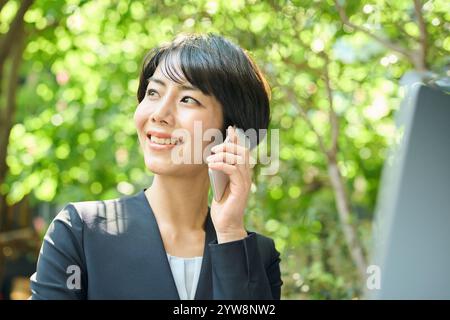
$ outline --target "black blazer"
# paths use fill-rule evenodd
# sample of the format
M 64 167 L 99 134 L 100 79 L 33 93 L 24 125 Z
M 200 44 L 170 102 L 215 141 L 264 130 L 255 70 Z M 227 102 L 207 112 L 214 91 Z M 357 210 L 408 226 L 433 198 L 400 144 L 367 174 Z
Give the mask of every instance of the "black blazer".
M 134 195 L 106 201 L 90 201 L 70 203 L 61 210 L 50 225 L 45 236 L 37 264 L 37 270 L 31 277 L 32 299 L 165 299 L 180 300 L 155 216 L 143 190 Z M 205 227 L 206 233 L 202 265 L 194 300 L 223 299 L 279 299 L 282 283 L 280 272 L 280 257 L 272 239 L 247 230 L 248 236 L 244 239 L 218 245 L 209 207 Z M 79 281 L 74 280 L 74 276 L 79 276 Z

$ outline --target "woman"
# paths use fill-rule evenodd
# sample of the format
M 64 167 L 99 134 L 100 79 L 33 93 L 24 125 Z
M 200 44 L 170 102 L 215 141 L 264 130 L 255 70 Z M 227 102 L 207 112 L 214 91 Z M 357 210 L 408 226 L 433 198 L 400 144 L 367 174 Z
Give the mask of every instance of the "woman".
M 48 230 L 43 243 L 35 274 L 31 277 L 32 299 L 280 299 L 281 281 L 279 264 L 280 259 L 273 240 L 245 229 L 244 214 L 251 185 L 251 173 L 248 148 L 238 144 L 235 127 L 245 129 L 267 129 L 269 122 L 269 89 L 263 76 L 251 58 L 239 47 L 219 35 L 181 35 L 170 43 L 150 51 L 144 61 L 137 95 L 139 103 L 134 115 L 134 119 L 146 166 L 155 174 L 151 186 L 133 195 L 112 200 L 69 203 L 55 218 Z M 221 199 L 208 206 L 209 177 L 208 168 L 226 174 L 230 180 Z M 199 123 L 203 134 L 206 130 L 218 130 L 222 137 L 227 133 L 231 141 L 218 144 L 213 140 L 196 135 Z M 181 156 L 184 162 L 176 161 L 175 155 Z M 216 145 L 212 154 L 209 149 L 211 145 Z

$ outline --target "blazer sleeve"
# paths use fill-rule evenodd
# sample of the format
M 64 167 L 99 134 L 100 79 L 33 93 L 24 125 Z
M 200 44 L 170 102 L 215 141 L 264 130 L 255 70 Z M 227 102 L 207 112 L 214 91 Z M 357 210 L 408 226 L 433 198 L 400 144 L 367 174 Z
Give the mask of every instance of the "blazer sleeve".
M 31 300 L 45 300 L 49 299 L 53 300 L 68 299 L 78 300 L 86 298 L 85 294 L 87 286 L 87 281 L 83 249 L 83 222 L 76 209 L 73 205 L 69 204 L 64 207 L 53 220 L 47 231 L 43 241 L 38 259 L 36 271 L 30 278 L 31 292 Z
M 215 240 L 209 244 L 209 248 L 212 264 L 213 299 L 234 300 L 280 300 L 282 282 L 280 271 L 280 255 L 276 248 L 273 240 L 269 238 L 263 237 L 259 238 L 260 242 L 258 246 L 257 234 L 253 232 L 248 232 L 248 236 L 244 239 L 220 244 Z

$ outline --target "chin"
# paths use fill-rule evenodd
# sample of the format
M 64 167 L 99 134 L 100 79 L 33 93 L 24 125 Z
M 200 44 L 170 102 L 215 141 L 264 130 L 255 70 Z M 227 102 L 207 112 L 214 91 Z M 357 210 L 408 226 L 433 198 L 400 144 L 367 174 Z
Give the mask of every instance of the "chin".
M 169 176 L 183 176 L 187 177 L 198 176 L 202 171 L 207 170 L 207 165 L 178 164 L 174 164 L 169 161 L 163 161 L 158 159 L 150 158 L 145 161 L 146 168 L 150 171 L 155 174 Z
M 176 165 L 173 164 L 169 161 L 155 158 L 151 157 L 153 158 L 146 158 L 145 161 L 146 168 L 150 171 L 156 174 L 172 174 L 179 170 Z
M 177 176 L 184 175 L 186 170 L 186 166 L 172 163 L 169 158 L 167 159 L 159 159 L 156 157 L 147 157 L 145 161 L 146 168 L 150 171 L 155 174 L 173 176 Z

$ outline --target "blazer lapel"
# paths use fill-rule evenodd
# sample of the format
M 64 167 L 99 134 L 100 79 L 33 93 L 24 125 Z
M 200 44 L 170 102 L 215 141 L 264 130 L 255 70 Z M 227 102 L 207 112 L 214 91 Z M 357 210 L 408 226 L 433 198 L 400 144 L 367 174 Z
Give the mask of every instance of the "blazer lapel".
M 217 239 L 215 230 L 210 214 L 210 207 L 208 207 L 208 212 L 207 217 L 205 223 L 205 228 L 206 232 L 202 263 L 201 270 L 194 300 L 213 300 L 212 276 L 211 265 L 209 250 L 208 244 Z
M 151 230 L 149 230 L 153 252 L 157 267 L 152 270 L 158 279 L 158 283 L 166 284 L 160 287 L 158 294 L 161 298 L 159 299 L 180 300 L 178 292 L 166 253 L 161 235 L 156 218 L 150 204 L 147 199 L 144 192 L 147 189 L 142 189 L 140 195 L 145 203 L 150 212 L 150 220 Z M 217 239 L 215 229 L 210 214 L 210 207 L 208 207 L 208 211 L 205 223 L 205 239 L 201 269 L 195 296 L 194 300 L 209 300 L 213 298 L 212 293 L 212 277 L 211 264 L 208 244 Z
M 144 193 L 145 189 L 140 192 L 141 200 L 144 202 L 150 214 L 150 230 L 148 230 L 150 239 L 151 251 L 154 257 L 151 263 L 149 272 L 154 278 L 155 287 L 150 290 L 158 292 L 151 292 L 151 296 L 158 296 L 157 299 L 180 300 L 180 299 L 168 260 L 161 235 L 156 218 L 150 204 Z

